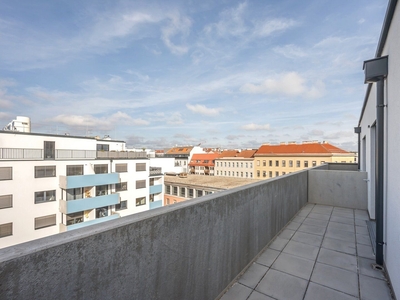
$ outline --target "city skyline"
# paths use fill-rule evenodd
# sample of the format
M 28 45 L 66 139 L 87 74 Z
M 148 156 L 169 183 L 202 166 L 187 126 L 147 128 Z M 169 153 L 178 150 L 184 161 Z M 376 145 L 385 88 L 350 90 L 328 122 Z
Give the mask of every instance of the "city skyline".
M 255 148 L 266 142 L 277 143 L 283 141 L 326 140 L 339 147 L 352 151 L 357 150 L 357 137 L 350 129 L 357 125 L 365 93 L 363 79 L 362 62 L 374 55 L 386 7 L 388 1 L 341 1 L 333 3 L 326 1 L 310 1 L 300 2 L 292 0 L 279 2 L 233 1 L 205 1 L 201 3 L 178 1 L 165 3 L 158 1 L 110 1 L 99 4 L 74 1 L 57 3 L 18 1 L 5 1 L 0 12 L 0 128 L 19 115 L 31 117 L 33 132 L 81 135 L 89 133 L 94 135 L 107 134 L 112 138 L 125 140 L 128 145 L 137 147 L 166 148 L 176 144 L 211 146 L 226 148 Z

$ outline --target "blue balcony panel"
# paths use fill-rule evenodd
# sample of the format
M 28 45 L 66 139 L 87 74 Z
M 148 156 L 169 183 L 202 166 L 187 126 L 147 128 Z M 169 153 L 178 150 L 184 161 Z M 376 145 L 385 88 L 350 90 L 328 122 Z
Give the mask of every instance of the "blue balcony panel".
M 150 192 L 150 194 L 154 194 L 161 193 L 162 191 L 162 185 L 160 184 L 161 185 L 156 185 L 150 186 L 149 194 Z
M 87 175 L 65 176 L 60 176 L 60 187 L 64 189 L 83 187 L 96 186 L 100 185 L 113 184 L 119 183 L 120 181 L 119 173 L 107 173 L 103 174 L 93 174 Z
M 118 193 L 114 194 L 81 199 L 65 201 L 66 200 L 60 200 L 60 212 L 67 214 L 88 210 L 101 207 L 113 205 L 120 203 L 120 198 Z
M 92 220 L 79 223 L 71 225 L 65 227 L 67 231 L 73 230 L 76 229 L 81 228 L 92 225 L 97 224 L 111 220 L 119 218 L 120 216 L 120 215 L 116 213 L 105 217 L 99 218 Z
M 162 207 L 162 200 L 156 200 L 158 201 L 150 202 L 150 209 L 154 209 L 160 207 Z

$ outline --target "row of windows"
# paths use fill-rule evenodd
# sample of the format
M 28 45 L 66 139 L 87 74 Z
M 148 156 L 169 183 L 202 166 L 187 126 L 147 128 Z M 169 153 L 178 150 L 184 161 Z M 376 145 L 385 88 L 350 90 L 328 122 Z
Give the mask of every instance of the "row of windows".
M 219 167 L 235 167 L 235 162 L 216 162 L 216 166 Z M 243 167 L 248 168 L 253 168 L 253 164 L 251 161 L 250 163 L 246 162 L 247 163 L 240 162 L 236 162 L 236 168 L 243 168 Z
M 279 160 L 275 160 L 275 167 L 279 167 L 281 163 L 281 165 L 282 167 L 286 167 L 286 160 L 282 160 L 281 162 Z M 300 160 L 296 160 L 296 167 L 299 168 L 301 167 L 301 162 Z M 303 164 L 304 168 L 308 168 L 309 166 L 309 165 L 308 161 L 304 161 Z M 288 167 L 293 167 L 293 160 L 289 160 L 288 163 Z M 269 167 L 273 167 L 273 160 L 269 160 L 268 163 L 268 165 Z M 312 167 L 315 167 L 317 164 L 316 160 L 311 162 Z M 265 160 L 262 161 L 262 166 L 267 166 L 267 161 Z M 259 166 L 260 166 L 261 161 L 259 160 L 257 160 L 256 165 Z M 321 161 L 321 164 L 324 164 L 325 162 L 326 161 Z
M 165 194 L 166 194 L 183 197 L 193 198 L 194 194 L 194 190 L 193 188 L 189 188 L 183 187 L 179 188 L 179 190 L 177 186 L 173 186 L 167 185 L 165 187 L 166 189 Z M 200 197 L 204 195 L 207 195 L 213 193 L 210 191 L 200 190 L 196 190 L 196 197 Z M 186 191 L 187 189 L 187 193 L 186 195 Z
M 36 230 L 56 225 L 56 213 L 51 215 L 40 217 L 38 217 L 34 219 L 34 229 Z M 10 223 L 0 224 L 0 238 L 1 238 L 14 235 L 13 234 L 13 224 L 11 221 Z
M 50 166 L 34 166 L 34 177 L 36 178 L 55 177 L 56 175 L 56 165 Z M 79 175 L 83 175 L 84 171 L 83 170 L 83 165 L 70 165 L 66 167 L 66 175 L 69 176 Z M 12 172 L 13 171 L 12 167 L 0 167 L 0 180 L 13 180 Z M 108 164 L 98 164 L 94 166 L 94 170 L 95 174 L 99 174 L 108 173 Z M 127 172 L 127 163 L 122 164 L 116 164 L 115 169 L 117 173 Z M 146 163 L 136 163 L 136 171 L 138 172 L 142 171 L 146 171 Z
M 263 178 L 267 177 L 267 171 L 263 171 L 262 177 L 265 177 Z M 273 172 L 271 171 L 268 172 L 269 177 L 273 177 Z M 260 172 L 261 171 L 257 170 L 257 177 L 261 177 Z M 275 177 L 279 176 L 279 172 L 277 170 L 275 173 Z M 286 175 L 286 172 L 282 172 L 281 175 Z
M 251 172 L 236 172 L 236 176 L 234 171 L 218 171 L 217 169 L 217 176 L 240 177 L 243 178 L 253 178 L 253 173 Z

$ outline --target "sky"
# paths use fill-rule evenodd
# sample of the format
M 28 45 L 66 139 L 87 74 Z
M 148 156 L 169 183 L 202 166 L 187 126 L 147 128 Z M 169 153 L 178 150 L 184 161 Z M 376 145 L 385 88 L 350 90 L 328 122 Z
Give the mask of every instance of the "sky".
M 113 139 L 124 140 L 131 147 L 160 149 L 181 145 L 201 145 L 205 147 L 238 148 L 259 148 L 263 143 L 298 142 L 313 140 L 325 141 L 349 151 L 357 150 L 357 136 L 353 131 L 358 122 L 365 94 L 363 61 L 374 58 L 388 0 L 279 0 L 250 0 L 246 1 L 226 0 L 113 1 L 75 0 L 0 0 L 0 129 L 18 116 L 31 117 L 32 132 L 85 136 L 108 135 Z

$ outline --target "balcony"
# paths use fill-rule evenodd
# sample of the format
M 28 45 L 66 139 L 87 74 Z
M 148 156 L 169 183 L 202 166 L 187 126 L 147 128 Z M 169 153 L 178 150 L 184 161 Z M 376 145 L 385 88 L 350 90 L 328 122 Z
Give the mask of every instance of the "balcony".
M 63 224 L 60 224 L 61 230 L 63 232 L 77 229 L 86 227 L 92 225 L 98 224 L 112 220 L 119 218 L 121 216 L 117 213 L 114 213 L 110 215 L 105 217 L 99 218 L 96 219 L 70 225 L 67 226 Z
M 65 214 L 69 214 L 82 211 L 89 210 L 100 207 L 108 206 L 113 205 L 120 203 L 120 198 L 118 193 L 107 195 L 102 196 L 92 197 L 85 198 L 73 200 L 60 200 L 60 212 Z
M 152 202 L 150 202 L 150 209 L 154 209 L 157 208 L 162 207 L 162 202 L 164 201 L 160 200 L 156 200 Z
M 315 169 L 305 170 L 179 203 L 91 226 L 6 248 L 0 250 L 0 273 L 3 274 L 0 289 L 0 298 L 35 299 L 65 299 L 213 299 L 221 297 L 228 299 L 278 298 L 285 299 L 335 299 L 335 292 L 341 293 L 339 299 L 360 299 L 368 292 L 371 297 L 383 295 L 387 300 L 388 290 L 382 272 L 375 272 L 371 265 L 372 249 L 366 230 L 366 172 L 330 170 L 328 165 Z M 277 293 L 277 286 L 283 287 L 284 296 Z
M 97 158 L 100 159 L 137 159 L 142 158 L 140 159 L 145 159 L 147 158 L 147 154 L 145 151 L 141 152 L 125 151 L 97 151 Z
M 158 176 L 163 175 L 162 170 L 162 168 L 160 167 L 150 167 L 149 174 L 149 176 Z
M 149 193 L 152 194 L 157 194 L 162 192 L 162 185 L 160 184 L 158 185 L 154 185 L 149 187 Z
M 120 183 L 119 173 L 105 173 L 103 174 L 92 174 L 86 175 L 66 176 L 62 176 L 64 175 L 59 176 L 59 184 L 62 189 L 68 189 L 82 187 L 86 187 L 103 185 Z
M 16 148 L 0 148 L 0 160 L 44 160 L 44 149 Z M 96 159 L 96 151 L 92 150 L 85 150 L 63 149 L 55 149 L 55 156 L 51 158 L 56 160 L 77 159 Z

